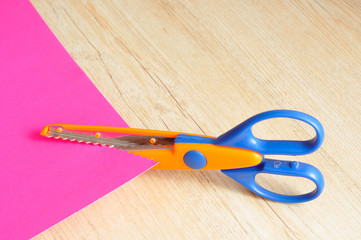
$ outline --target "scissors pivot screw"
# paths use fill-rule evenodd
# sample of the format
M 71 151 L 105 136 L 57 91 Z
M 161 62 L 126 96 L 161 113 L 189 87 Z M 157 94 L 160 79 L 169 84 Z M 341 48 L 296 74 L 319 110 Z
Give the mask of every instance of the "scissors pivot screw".
M 185 164 L 189 167 L 193 169 L 201 169 L 205 167 L 207 163 L 207 160 L 205 156 L 200 152 L 196 150 L 191 150 L 186 153 L 183 158 Z

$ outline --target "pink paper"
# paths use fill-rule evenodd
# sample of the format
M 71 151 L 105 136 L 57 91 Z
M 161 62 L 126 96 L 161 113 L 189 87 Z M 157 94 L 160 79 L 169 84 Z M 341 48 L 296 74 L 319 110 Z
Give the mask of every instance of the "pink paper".
M 114 149 L 45 138 L 39 135 L 43 126 L 54 123 L 114 126 L 128 126 L 106 100 L 72 59 L 54 36 L 29 2 L 22 0 L 2 0 L 0 4 L 0 110 L 1 114 L 0 149 L 0 239 L 29 239 L 98 199 L 153 166 L 154 162 Z

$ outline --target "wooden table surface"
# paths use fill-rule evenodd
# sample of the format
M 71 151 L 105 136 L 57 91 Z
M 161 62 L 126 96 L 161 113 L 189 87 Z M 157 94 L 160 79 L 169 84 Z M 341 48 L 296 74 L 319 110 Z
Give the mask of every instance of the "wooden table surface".
M 188 1 L 144 0 L 112 1 L 32 0 L 34 6 L 66 49 L 113 106 L 131 127 L 178 131 L 218 136 L 252 115 L 271 109 L 292 109 L 302 111 L 314 116 L 323 124 L 326 136 L 323 146 L 312 155 L 284 158 L 307 162 L 322 170 L 325 180 L 325 190 L 317 200 L 301 204 L 284 204 L 266 200 L 255 195 L 219 171 L 182 171 L 150 170 L 77 213 L 34 238 L 38 240 L 49 239 L 282 239 L 361 239 L 361 185 L 360 176 L 361 164 L 361 2 L 356 0 L 342 1 L 251 1 L 229 0 Z M 273 120 L 258 126 L 255 130 L 258 137 L 283 139 L 301 139 L 310 137 L 314 132 L 299 121 Z M 308 182 L 265 176 L 261 176 L 260 181 L 273 190 L 281 192 L 299 192 L 310 187 Z

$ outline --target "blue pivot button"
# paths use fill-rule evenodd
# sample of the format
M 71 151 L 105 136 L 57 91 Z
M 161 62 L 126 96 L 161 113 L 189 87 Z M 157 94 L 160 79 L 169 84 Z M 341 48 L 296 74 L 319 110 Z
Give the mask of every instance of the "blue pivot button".
M 201 169 L 205 167 L 207 163 L 207 160 L 205 156 L 200 152 L 196 150 L 191 150 L 186 153 L 183 158 L 184 162 L 189 168 L 196 169 Z

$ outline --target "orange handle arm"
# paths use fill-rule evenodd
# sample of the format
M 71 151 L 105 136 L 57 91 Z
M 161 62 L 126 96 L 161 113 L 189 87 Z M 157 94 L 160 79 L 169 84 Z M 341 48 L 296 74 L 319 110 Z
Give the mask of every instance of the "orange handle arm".
M 209 170 L 230 169 L 250 167 L 260 164 L 262 161 L 262 155 L 254 151 L 244 149 L 220 146 L 212 144 L 190 143 L 176 143 L 173 149 L 169 150 L 153 150 L 131 151 L 138 155 L 160 162 L 152 168 L 155 169 L 196 170 L 185 163 L 185 154 L 191 151 L 196 151 L 200 153 L 204 156 L 206 162 L 204 167 L 196 169 L 199 170 Z

